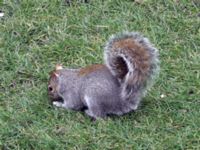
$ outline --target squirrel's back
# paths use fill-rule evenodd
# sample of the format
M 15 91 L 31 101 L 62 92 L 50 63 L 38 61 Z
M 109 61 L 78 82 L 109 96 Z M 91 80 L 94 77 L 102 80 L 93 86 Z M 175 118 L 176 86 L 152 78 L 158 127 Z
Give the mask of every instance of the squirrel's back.
M 144 37 L 140 34 L 136 32 L 125 32 L 120 34 L 112 36 L 107 43 L 104 52 L 105 63 L 110 70 L 113 75 L 120 81 L 122 90 L 121 95 L 122 99 L 128 99 L 130 100 L 135 97 L 142 97 L 148 88 L 151 87 L 153 79 L 157 75 L 159 71 L 159 67 L 158 50 L 150 43 L 148 39 Z

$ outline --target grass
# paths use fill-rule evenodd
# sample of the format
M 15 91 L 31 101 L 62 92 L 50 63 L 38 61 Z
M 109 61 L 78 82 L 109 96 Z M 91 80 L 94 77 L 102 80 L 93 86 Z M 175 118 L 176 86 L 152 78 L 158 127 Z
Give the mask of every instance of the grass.
M 117 149 L 200 149 L 200 70 L 200 3 L 196 0 L 187 1 L 187 0 L 180 1 L 144 0 L 141 4 L 130 0 L 110 0 L 104 1 L 92 0 L 87 3 L 75 2 L 70 6 L 66 4 L 64 0 L 57 0 L 50 2 L 46 0 L 41 1 L 37 0 L 31 1 L 25 0 L 0 1 L 0 10 L 6 14 L 0 18 L 0 149 L 7 149 Z M 155 85 L 145 98 L 139 110 L 121 117 L 115 117 L 104 120 L 99 120 L 93 122 L 83 113 L 54 108 L 48 104 L 47 91 L 48 72 L 53 69 L 56 63 L 62 63 L 68 67 L 73 67 L 84 66 L 94 63 L 102 63 L 103 58 L 102 51 L 104 44 L 110 35 L 125 30 L 134 31 L 138 31 L 149 37 L 160 51 L 161 67 L 161 73 Z M 163 93 L 165 98 L 160 98 Z

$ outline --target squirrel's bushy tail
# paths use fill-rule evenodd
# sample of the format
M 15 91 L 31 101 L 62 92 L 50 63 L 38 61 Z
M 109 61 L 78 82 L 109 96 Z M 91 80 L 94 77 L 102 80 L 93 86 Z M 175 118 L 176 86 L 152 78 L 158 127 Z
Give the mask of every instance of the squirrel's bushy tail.
M 159 67 L 158 50 L 150 43 L 148 39 L 144 37 L 140 34 L 135 32 L 125 32 L 120 34 L 112 36 L 107 43 L 105 47 L 104 54 L 105 62 L 107 66 L 113 75 L 116 76 L 121 84 L 121 95 L 122 99 L 126 100 L 130 100 L 135 97 L 141 97 L 146 93 L 147 89 L 151 87 L 153 79 L 157 75 L 159 71 Z

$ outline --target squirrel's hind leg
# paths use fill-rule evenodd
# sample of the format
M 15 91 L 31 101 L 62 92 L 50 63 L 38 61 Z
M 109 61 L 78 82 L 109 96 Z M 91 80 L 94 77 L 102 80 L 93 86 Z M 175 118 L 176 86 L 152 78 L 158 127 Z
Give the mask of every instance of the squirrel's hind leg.
M 83 97 L 85 98 L 85 101 L 87 105 L 88 109 L 86 110 L 85 111 L 86 114 L 91 117 L 95 119 L 100 118 L 105 118 L 107 116 L 105 111 L 102 109 L 101 105 L 100 105 L 97 103 L 98 99 L 96 102 L 96 98 L 92 97 L 94 98 L 91 98 L 87 96 Z

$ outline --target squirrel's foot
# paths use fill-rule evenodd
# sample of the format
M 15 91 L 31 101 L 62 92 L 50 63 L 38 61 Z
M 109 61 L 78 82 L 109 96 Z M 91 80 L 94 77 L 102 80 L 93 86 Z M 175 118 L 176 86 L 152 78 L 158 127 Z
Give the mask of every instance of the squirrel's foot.
M 86 109 L 88 110 L 85 110 L 85 113 L 92 118 L 95 118 L 93 114 L 90 110 Z
M 88 110 L 85 110 L 85 113 L 94 120 L 96 120 L 98 118 L 105 118 L 106 117 L 105 113 L 103 113 L 92 111 L 90 109 L 86 109 Z
M 134 111 L 138 109 L 138 104 L 137 104 L 133 106 L 132 107 L 133 112 Z
M 54 101 L 53 104 L 54 106 L 59 107 L 63 107 L 63 103 L 58 101 Z
M 96 116 L 95 118 L 89 110 L 85 110 L 85 113 L 88 115 L 92 122 L 95 122 L 96 120 Z

